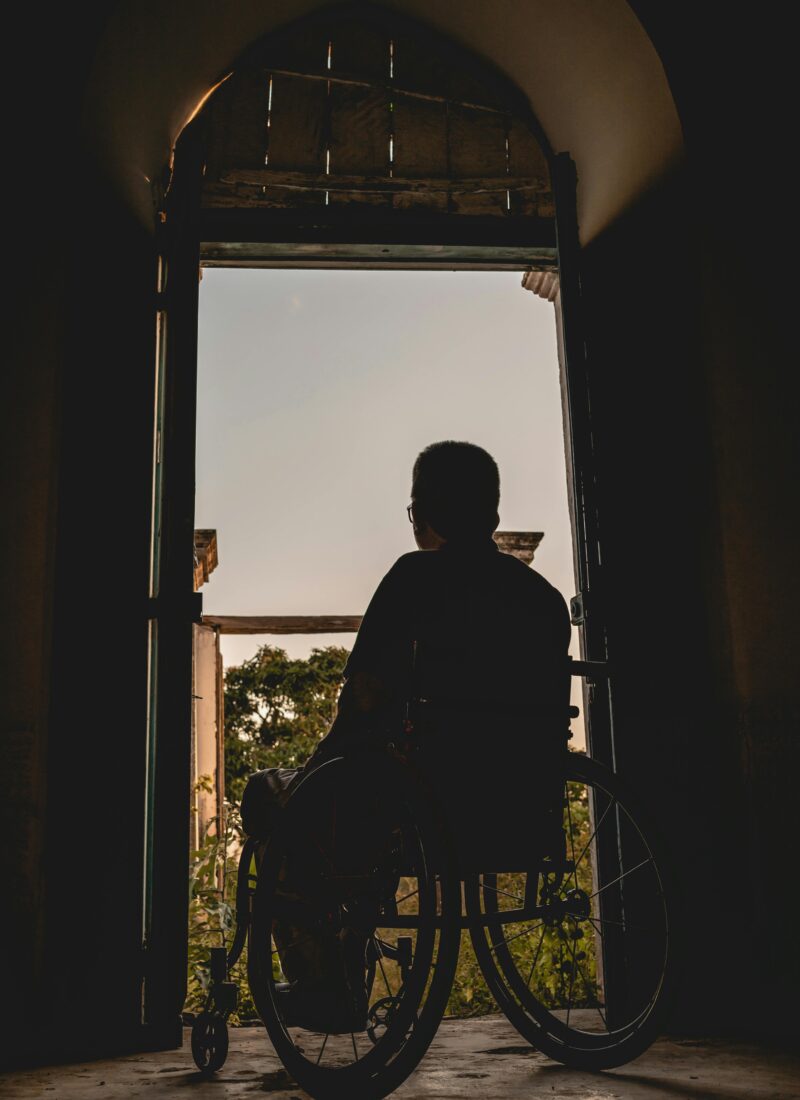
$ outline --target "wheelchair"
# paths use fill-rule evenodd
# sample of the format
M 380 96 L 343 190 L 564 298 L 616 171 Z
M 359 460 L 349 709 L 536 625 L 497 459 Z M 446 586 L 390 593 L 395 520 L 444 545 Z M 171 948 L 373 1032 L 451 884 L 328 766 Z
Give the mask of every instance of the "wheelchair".
M 248 943 L 248 982 L 262 1022 L 286 1071 L 311 1097 L 376 1100 L 398 1088 L 422 1060 L 446 1011 L 463 935 L 469 935 L 484 978 L 501 1011 L 526 1041 L 550 1058 L 573 1068 L 602 1071 L 639 1057 L 660 1032 L 671 995 L 674 946 L 673 890 L 663 846 L 643 804 L 610 770 L 570 749 L 568 691 L 554 751 L 532 798 L 525 799 L 526 768 L 514 767 L 506 782 L 485 785 L 498 795 L 482 818 L 483 799 L 473 791 L 468 813 L 460 807 L 457 780 L 446 793 L 435 782 L 436 764 L 425 738 L 431 701 L 413 697 L 399 735 L 376 748 L 333 758 L 305 775 L 288 798 L 266 846 L 248 838 L 239 863 L 236 934 L 230 950 L 212 949 L 210 992 L 206 1009 L 195 1021 L 191 1046 L 197 1067 L 208 1073 L 221 1067 L 227 1054 L 226 1018 L 236 1007 L 236 987 L 226 977 Z M 311 958 L 323 968 L 342 968 L 338 987 L 343 1006 L 339 1024 L 301 1022 L 285 1009 L 286 978 L 301 971 Z M 602 663 L 570 661 L 569 675 L 604 676 Z

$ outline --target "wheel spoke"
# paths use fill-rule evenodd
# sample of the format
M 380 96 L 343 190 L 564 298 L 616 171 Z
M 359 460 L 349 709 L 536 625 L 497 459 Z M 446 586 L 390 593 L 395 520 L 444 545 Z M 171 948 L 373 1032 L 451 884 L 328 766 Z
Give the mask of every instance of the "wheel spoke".
M 577 963 L 576 956 L 572 943 L 568 944 L 572 958 L 572 966 L 570 974 L 569 990 L 567 996 L 567 1009 L 566 1026 L 569 1027 L 572 1004 L 572 996 L 574 985 L 576 967 Z
M 612 798 L 609 804 L 603 812 L 592 833 L 581 852 L 581 853 L 576 862 L 576 868 L 583 858 L 592 843 L 610 810 L 617 800 Z
M 354 1055 L 354 1062 L 358 1061 L 359 1057 L 356 1044 L 355 1036 L 353 1032 L 350 1032 L 351 1036 L 352 1043 Z
M 566 797 L 566 804 L 570 844 L 573 866 L 573 874 L 576 891 L 579 887 L 577 872 L 577 864 L 575 860 L 575 851 L 573 825 L 572 819 L 569 786 L 568 782 L 565 787 Z
M 653 857 L 651 856 L 623 873 L 590 895 L 589 901 L 607 889 L 621 881 L 626 877 L 646 865 L 653 862 Z
M 318 1055 L 316 1059 L 316 1065 L 319 1065 L 321 1059 L 329 1037 L 329 1033 L 326 1033 L 324 1037 L 322 1045 Z
M 388 981 L 383 964 L 383 959 L 381 949 L 377 941 L 376 937 L 373 937 L 373 942 L 375 945 L 378 952 L 377 960 L 388 995 L 392 997 L 395 995 Z
M 499 942 L 490 945 L 490 950 L 495 951 L 501 947 L 508 944 L 521 937 L 530 933 L 535 928 L 542 924 L 542 921 L 538 921 L 510 937 L 506 938 Z
M 571 944 L 568 944 L 573 959 L 573 963 L 577 968 L 583 980 L 588 992 L 593 996 L 593 999 L 597 1000 L 594 990 L 594 984 L 589 978 L 578 960 L 575 952 Z M 606 1031 L 611 1033 L 605 1016 L 599 1006 L 599 1001 L 593 1005 L 593 1006 L 601 1017 Z M 567 1027 L 569 1020 L 569 1008 L 568 1006 L 567 1023 Z
M 542 926 L 540 938 L 530 970 L 527 982 L 526 984 L 528 989 L 530 989 L 530 985 L 534 971 L 542 950 L 546 930 L 545 926 Z
M 483 880 L 481 884 L 484 890 L 489 890 L 497 894 L 502 894 L 516 901 L 524 904 L 524 897 L 510 892 L 501 888 L 490 886 Z
M 563 980 L 563 965 L 564 947 L 563 940 L 559 940 L 559 952 L 558 969 L 559 993 L 561 988 L 561 983 Z
M 649 928 L 644 926 L 634 925 L 629 922 L 625 922 L 615 921 L 603 918 L 588 916 L 587 919 L 594 924 L 596 923 L 612 925 L 623 929 L 644 932 L 654 935 L 663 935 L 662 929 Z M 597 929 L 598 934 L 602 935 L 602 931 Z

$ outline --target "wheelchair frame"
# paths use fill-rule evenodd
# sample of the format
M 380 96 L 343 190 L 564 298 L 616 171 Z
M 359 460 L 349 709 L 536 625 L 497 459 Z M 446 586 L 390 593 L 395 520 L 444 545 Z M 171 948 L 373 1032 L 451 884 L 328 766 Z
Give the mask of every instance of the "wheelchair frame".
M 353 1034 L 353 1067 L 334 1066 L 326 1075 L 319 1063 L 328 1040 L 327 1033 L 315 1066 L 294 1054 L 271 987 L 254 962 L 254 929 L 258 929 L 258 885 L 252 882 L 251 864 L 259 842 L 248 838 L 242 850 L 237 881 L 236 932 L 229 952 L 219 947 L 211 950 L 211 985 L 205 1011 L 196 1019 L 192 1034 L 192 1050 L 197 1066 L 206 1073 L 221 1068 L 227 1055 L 226 1019 L 236 1008 L 237 987 L 227 979 L 250 937 L 250 985 L 260 1013 L 284 1066 L 313 1097 L 381 1098 L 400 1084 L 422 1059 L 443 1014 L 455 970 L 461 931 L 469 931 L 481 970 L 501 1011 L 531 1045 L 563 1064 L 594 1070 L 620 1065 L 643 1053 L 659 1032 L 672 992 L 673 919 L 669 909 L 674 890 L 660 839 L 645 810 L 614 776 L 589 758 L 565 751 L 565 783 L 583 784 L 588 794 L 590 837 L 576 862 L 575 849 L 538 860 L 537 865 L 513 874 L 526 876 L 523 893 L 498 887 L 498 872 L 461 873 L 451 850 L 439 849 L 440 867 L 433 874 L 439 909 L 423 921 L 439 947 L 437 1001 L 432 1008 L 411 1006 L 404 1034 L 394 1037 L 384 1064 L 369 1051 L 376 1068 L 360 1078 L 355 1070 L 360 1060 Z M 604 1026 L 577 1026 L 578 1010 L 552 1008 L 531 992 L 531 975 L 525 987 L 511 944 L 541 927 L 537 960 L 548 930 L 564 940 L 564 950 L 571 953 L 570 998 L 584 952 L 577 935 L 582 924 L 581 938 L 602 941 L 591 949 L 605 1008 L 595 1008 Z M 365 957 L 371 996 L 377 963 L 389 988 L 381 959 L 395 962 L 407 978 L 415 951 L 411 937 L 424 927 L 420 915 L 399 913 L 395 904 L 390 921 L 375 926 L 409 933 L 394 944 L 372 937 Z M 637 863 L 635 854 L 617 878 L 595 856 L 599 845 L 622 851 L 623 841 L 632 854 L 637 843 L 647 857 Z M 636 998 L 638 957 L 629 958 L 631 951 L 656 960 L 642 1006 Z M 409 721 L 403 739 L 389 749 L 396 766 L 407 769 L 414 754 L 413 729 Z M 660 926 L 646 929 L 659 943 L 641 948 L 641 933 L 626 912 L 637 907 Z M 405 985 L 396 994 L 376 1002 L 375 1019 L 384 1011 L 383 1027 L 388 1035 L 392 1013 L 402 1001 Z M 605 663 L 570 661 L 570 675 L 595 677 L 607 675 Z M 606 991 L 611 990 L 619 1005 L 633 1000 L 635 1013 L 628 1021 L 613 1017 Z M 655 889 L 646 909 L 636 894 L 645 876 L 631 877 L 647 866 Z M 580 883 L 578 867 L 589 851 L 594 893 Z M 309 774 L 299 787 L 319 785 L 327 763 Z M 508 937 L 502 934 L 506 926 L 523 925 L 523 930 Z M 515 903 L 502 909 L 504 893 Z M 347 768 L 346 757 L 329 762 Z M 367 1033 L 375 1046 L 378 1042 L 368 1026 Z

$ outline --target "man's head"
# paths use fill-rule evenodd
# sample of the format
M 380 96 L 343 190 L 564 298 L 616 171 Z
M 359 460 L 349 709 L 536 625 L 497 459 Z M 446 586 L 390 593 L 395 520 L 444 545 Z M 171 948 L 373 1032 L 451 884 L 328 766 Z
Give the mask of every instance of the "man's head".
M 415 537 L 421 549 L 435 549 L 441 542 L 471 540 L 491 536 L 499 523 L 498 510 L 500 492 L 498 467 L 492 457 L 482 448 L 466 442 L 444 441 L 429 445 L 420 453 L 414 464 L 411 495 Z

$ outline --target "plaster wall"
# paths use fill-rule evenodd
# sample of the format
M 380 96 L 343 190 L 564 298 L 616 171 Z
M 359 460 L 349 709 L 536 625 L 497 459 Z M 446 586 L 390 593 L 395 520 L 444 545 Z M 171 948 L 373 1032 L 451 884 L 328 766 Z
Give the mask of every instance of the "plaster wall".
M 218 633 L 215 628 L 195 623 L 193 627 L 193 726 L 192 733 L 193 755 L 192 767 L 193 795 L 193 811 L 192 833 L 194 846 L 198 848 L 211 822 L 220 814 L 223 779 L 218 766 L 221 732 L 218 728 L 218 721 L 221 711 L 221 701 L 218 695 L 219 682 L 218 675 L 219 654 Z
M 584 240 L 589 240 L 681 157 L 682 131 L 661 62 L 643 28 L 625 0 L 606 0 L 591 4 L 575 0 L 562 3 L 467 0 L 399 0 L 389 7 L 430 25 L 493 62 L 515 82 L 527 96 L 554 150 L 570 150 L 580 176 L 579 211 Z M 147 225 L 152 221 L 151 184 L 157 183 L 174 141 L 205 95 L 233 66 L 242 49 L 262 35 L 326 5 L 312 0 L 272 0 L 267 4 L 241 0 L 225 5 L 176 2 L 168 7 L 150 1 L 118 3 L 101 42 L 88 85 L 85 118 L 86 130 L 118 192 Z

